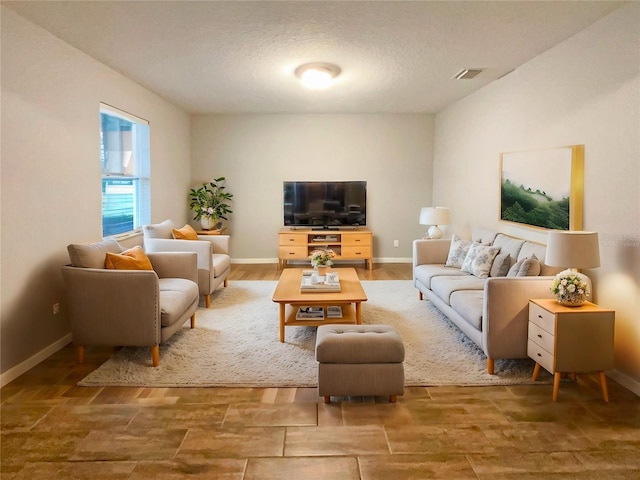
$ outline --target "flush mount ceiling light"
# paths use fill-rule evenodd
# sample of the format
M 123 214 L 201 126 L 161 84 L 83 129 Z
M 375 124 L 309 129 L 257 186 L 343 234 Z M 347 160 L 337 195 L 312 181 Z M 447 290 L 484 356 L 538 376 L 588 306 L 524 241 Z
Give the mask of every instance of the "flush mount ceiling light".
M 313 89 L 327 89 L 331 84 L 332 80 L 340 74 L 341 70 L 339 66 L 327 63 L 310 63 L 299 66 L 295 71 L 296 76 L 300 78 L 301 82 L 305 87 Z

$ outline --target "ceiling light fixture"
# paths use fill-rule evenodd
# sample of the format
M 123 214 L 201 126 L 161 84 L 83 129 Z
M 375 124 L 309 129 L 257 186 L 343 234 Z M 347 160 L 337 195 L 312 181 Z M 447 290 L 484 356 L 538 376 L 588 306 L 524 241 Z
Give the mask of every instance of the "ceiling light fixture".
M 295 71 L 296 76 L 298 76 L 305 87 L 312 89 L 325 89 L 329 87 L 333 79 L 341 73 L 340 67 L 327 63 L 310 63 L 299 66 Z

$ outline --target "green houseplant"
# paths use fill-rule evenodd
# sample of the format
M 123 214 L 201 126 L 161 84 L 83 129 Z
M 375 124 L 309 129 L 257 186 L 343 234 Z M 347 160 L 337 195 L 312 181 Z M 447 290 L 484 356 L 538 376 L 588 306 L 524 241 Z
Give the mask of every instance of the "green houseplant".
M 209 183 L 204 183 L 200 188 L 189 190 L 189 197 L 190 201 L 189 206 L 195 213 L 194 220 L 200 220 L 204 229 L 208 229 L 212 228 L 219 223 L 221 219 L 228 220 L 227 215 L 232 213 L 229 203 L 234 195 L 226 191 L 224 183 L 226 177 L 220 177 L 210 181 Z

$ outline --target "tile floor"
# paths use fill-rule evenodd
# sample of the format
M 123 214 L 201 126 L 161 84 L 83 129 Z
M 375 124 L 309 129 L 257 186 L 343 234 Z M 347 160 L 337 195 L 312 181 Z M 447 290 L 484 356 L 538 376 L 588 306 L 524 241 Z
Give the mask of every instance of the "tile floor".
M 87 364 L 77 365 L 71 345 L 1 389 L 0 477 L 5 480 L 72 479 L 112 480 L 173 479 L 321 479 L 344 480 L 471 479 L 478 480 L 555 479 L 606 480 L 640 479 L 640 397 L 609 380 L 610 403 L 603 402 L 596 375 L 585 375 L 561 385 L 558 403 L 551 402 L 551 385 L 495 387 L 444 387 L 408 388 L 395 405 L 383 398 L 363 397 L 336 400 L 325 405 L 315 389 L 189 388 L 79 388 L 75 383 L 111 355 L 112 349 L 88 349 Z

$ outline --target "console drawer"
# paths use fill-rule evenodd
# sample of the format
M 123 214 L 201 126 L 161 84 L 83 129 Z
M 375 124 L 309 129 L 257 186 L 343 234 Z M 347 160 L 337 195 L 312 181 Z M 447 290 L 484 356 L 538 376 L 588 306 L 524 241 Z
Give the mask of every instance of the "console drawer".
M 358 234 L 342 234 L 342 245 L 345 246 L 359 246 L 357 245 L 371 246 L 371 234 L 362 233 Z
M 279 258 L 284 260 L 291 259 L 301 259 L 308 258 L 308 250 L 305 242 L 305 245 L 301 246 L 279 246 Z
M 343 244 L 341 252 L 341 257 L 346 258 L 361 258 L 366 259 L 371 258 L 371 253 L 372 251 L 371 246 L 346 246 Z
M 279 236 L 279 242 L 280 246 L 291 245 L 298 245 L 302 246 L 307 245 L 307 234 L 299 233 L 281 233 Z

